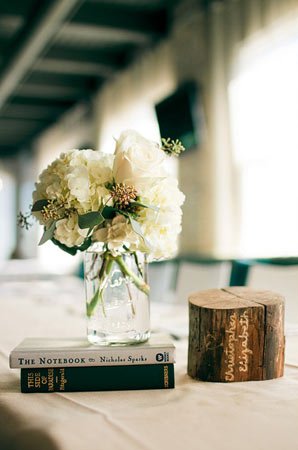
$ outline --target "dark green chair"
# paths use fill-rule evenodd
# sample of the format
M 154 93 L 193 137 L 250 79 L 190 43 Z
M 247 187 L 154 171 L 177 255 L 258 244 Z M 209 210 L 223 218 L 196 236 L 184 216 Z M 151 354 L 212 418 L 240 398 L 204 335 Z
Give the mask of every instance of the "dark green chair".
M 246 259 L 234 260 L 232 263 L 231 275 L 230 280 L 230 286 L 243 286 L 247 285 L 248 278 L 251 267 L 258 265 L 264 265 L 287 266 L 293 266 L 298 265 L 298 257 L 280 257 L 276 258 L 268 258 Z

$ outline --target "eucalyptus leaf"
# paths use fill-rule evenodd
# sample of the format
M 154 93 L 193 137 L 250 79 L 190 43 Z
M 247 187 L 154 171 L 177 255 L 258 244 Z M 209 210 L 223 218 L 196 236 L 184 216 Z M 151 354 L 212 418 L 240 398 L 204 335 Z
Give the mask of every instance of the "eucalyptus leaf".
M 109 206 L 105 206 L 102 211 L 102 215 L 104 218 L 105 219 L 113 219 L 118 211 L 116 208 Z
M 40 240 L 38 245 L 42 245 L 43 244 L 52 238 L 54 234 L 56 226 L 56 222 L 54 220 L 50 225 L 50 226 L 44 229 L 44 232 Z
M 89 248 L 90 244 L 91 246 L 92 241 L 91 237 L 88 237 L 88 238 L 84 240 L 83 244 L 81 246 L 77 246 L 76 249 L 79 251 L 84 251 Z
M 85 251 L 91 244 L 92 243 L 91 238 L 89 238 L 85 239 L 82 245 L 80 246 L 69 247 L 59 242 L 59 241 L 54 238 L 52 238 L 52 242 L 60 248 L 60 249 L 73 256 L 79 251 Z
M 157 206 L 149 205 L 146 204 L 138 201 L 132 201 L 131 204 L 132 205 L 138 206 L 146 208 L 151 209 L 157 212 L 159 211 L 159 208 Z
M 92 228 L 100 224 L 105 220 L 102 214 L 98 211 L 94 211 L 81 215 L 78 216 L 78 224 L 81 229 L 90 228 Z
M 52 238 L 52 242 L 60 248 L 60 249 L 73 256 L 77 253 L 77 247 L 69 247 L 61 243 L 57 240 L 54 238 Z
M 39 199 L 41 200 L 37 200 L 33 205 L 31 211 L 33 212 L 40 211 L 46 206 L 47 206 L 49 201 L 46 199 Z

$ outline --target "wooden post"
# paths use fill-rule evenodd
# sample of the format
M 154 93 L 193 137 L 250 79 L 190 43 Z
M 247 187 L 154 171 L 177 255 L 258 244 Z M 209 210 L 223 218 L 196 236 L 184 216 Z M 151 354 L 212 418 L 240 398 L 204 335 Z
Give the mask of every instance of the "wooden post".
M 192 294 L 189 298 L 189 338 L 188 361 L 188 374 L 192 377 L 200 380 L 222 382 L 261 380 L 276 378 L 283 376 L 285 343 L 284 334 L 284 300 L 281 295 L 268 291 L 258 291 L 243 287 L 230 287 L 223 289 L 213 289 Z

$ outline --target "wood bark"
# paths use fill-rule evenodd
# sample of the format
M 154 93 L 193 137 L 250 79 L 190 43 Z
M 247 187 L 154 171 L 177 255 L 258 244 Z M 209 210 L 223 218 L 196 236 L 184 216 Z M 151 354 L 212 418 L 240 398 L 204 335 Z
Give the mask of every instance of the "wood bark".
M 189 298 L 189 337 L 188 360 L 188 374 L 192 377 L 203 381 L 226 382 L 275 379 L 283 375 L 285 342 L 284 333 L 284 300 L 282 296 L 270 291 L 258 291 L 243 287 L 230 287 L 223 289 L 213 289 L 192 294 Z

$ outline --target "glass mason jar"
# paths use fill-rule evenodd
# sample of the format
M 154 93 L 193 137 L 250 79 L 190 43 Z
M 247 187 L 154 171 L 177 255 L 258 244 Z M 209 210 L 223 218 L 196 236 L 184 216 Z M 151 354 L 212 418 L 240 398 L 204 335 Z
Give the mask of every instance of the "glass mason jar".
M 147 281 L 148 266 L 145 254 L 138 252 L 126 252 L 116 256 L 109 251 L 104 249 L 103 245 L 96 243 L 85 252 L 84 271 L 86 296 L 87 330 L 87 336 L 90 343 L 99 345 L 122 344 L 132 344 L 146 341 L 150 336 L 149 288 Z

